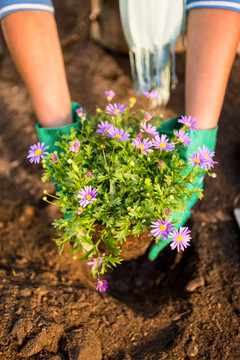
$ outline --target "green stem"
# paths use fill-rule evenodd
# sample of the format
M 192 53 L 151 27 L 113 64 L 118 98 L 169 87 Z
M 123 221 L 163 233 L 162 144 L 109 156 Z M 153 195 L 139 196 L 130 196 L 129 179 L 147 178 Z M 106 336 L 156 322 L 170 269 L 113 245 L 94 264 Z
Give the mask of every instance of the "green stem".
M 104 160 L 106 167 L 108 166 L 107 163 L 106 156 L 105 155 L 104 148 L 101 146 L 103 154 Z
M 111 158 L 112 160 L 112 167 L 113 165 L 114 160 L 113 157 L 114 153 L 116 144 L 114 144 Z

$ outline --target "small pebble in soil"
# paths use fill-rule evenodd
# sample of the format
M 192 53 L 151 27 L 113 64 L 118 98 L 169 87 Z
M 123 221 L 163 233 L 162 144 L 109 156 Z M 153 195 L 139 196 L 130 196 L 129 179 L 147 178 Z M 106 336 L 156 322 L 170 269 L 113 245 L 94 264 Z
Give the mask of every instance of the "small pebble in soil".
M 205 285 L 205 279 L 201 276 L 199 277 L 198 277 L 192 280 L 185 286 L 185 290 L 189 292 L 194 292 L 196 289 Z
M 20 318 L 14 325 L 12 330 L 11 333 L 12 336 L 17 338 L 17 341 L 19 345 L 21 345 L 24 339 L 31 331 L 33 327 L 33 321 L 30 319 L 24 318 Z
M 199 348 L 198 349 L 198 344 L 196 342 L 192 341 L 188 344 L 187 350 L 187 354 L 189 357 L 193 357 L 197 356 Z
M 32 289 L 26 288 L 25 288 L 21 290 L 20 293 L 21 297 L 29 297 L 32 293 Z

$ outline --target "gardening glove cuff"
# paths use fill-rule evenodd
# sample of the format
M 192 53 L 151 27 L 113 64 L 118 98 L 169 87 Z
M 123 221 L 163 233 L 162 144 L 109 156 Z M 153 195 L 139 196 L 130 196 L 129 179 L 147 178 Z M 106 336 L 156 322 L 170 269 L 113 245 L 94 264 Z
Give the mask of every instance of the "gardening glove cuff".
M 49 153 L 53 153 L 55 151 L 61 151 L 63 150 L 59 147 L 55 145 L 55 142 L 60 140 L 61 135 L 70 135 L 71 133 L 71 129 L 74 129 L 80 131 L 82 126 L 77 113 L 76 112 L 77 109 L 82 109 L 84 114 L 87 115 L 85 110 L 78 103 L 72 102 L 71 105 L 73 123 L 61 127 L 55 128 L 51 128 L 41 127 L 39 123 L 36 126 L 37 133 L 40 141 L 49 146 L 49 150 L 48 148 Z

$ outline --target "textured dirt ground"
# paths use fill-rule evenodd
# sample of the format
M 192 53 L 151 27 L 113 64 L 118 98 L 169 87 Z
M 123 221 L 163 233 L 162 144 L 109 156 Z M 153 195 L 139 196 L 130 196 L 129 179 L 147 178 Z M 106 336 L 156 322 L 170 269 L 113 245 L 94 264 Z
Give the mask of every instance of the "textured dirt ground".
M 37 140 L 35 129 L 36 122 L 26 90 L 15 69 L 10 57 L 6 53 L 1 71 L 0 94 L 1 98 L 0 145 L 0 308 L 0 359 L 103 360 L 134 360 L 187 359 L 235 360 L 240 358 L 240 328 L 239 322 L 240 300 L 240 253 L 239 230 L 233 216 L 233 202 L 240 190 L 240 121 L 240 56 L 236 57 L 230 78 L 220 122 L 216 152 L 219 165 L 215 168 L 219 177 L 205 181 L 205 198 L 194 207 L 189 225 L 192 231 L 192 246 L 180 257 L 166 248 L 155 262 L 148 261 L 147 254 L 136 260 L 125 262 L 113 272 L 108 274 L 109 289 L 104 295 L 97 292 L 85 263 L 74 260 L 66 253 L 59 257 L 55 243 L 51 240 L 55 234 L 51 224 L 53 218 L 58 215 L 54 207 L 42 202 L 42 191 L 46 186 L 41 183 L 41 167 L 30 165 L 26 158 L 29 146 Z M 92 115 L 96 105 L 105 106 L 104 91 L 111 89 L 117 92 L 117 101 L 127 103 L 129 97 L 134 95 L 127 56 L 115 54 L 101 48 L 91 41 L 89 27 L 89 1 L 72 1 L 56 2 L 56 13 L 69 83 L 73 100 L 79 101 Z M 160 109 L 166 120 L 183 112 L 184 76 L 184 54 L 177 56 L 177 68 L 179 82 L 166 109 Z M 75 42 L 68 41 L 74 33 L 80 38 Z M 145 100 L 138 96 L 139 106 L 144 106 Z M 53 187 L 50 183 L 47 190 L 52 191 Z

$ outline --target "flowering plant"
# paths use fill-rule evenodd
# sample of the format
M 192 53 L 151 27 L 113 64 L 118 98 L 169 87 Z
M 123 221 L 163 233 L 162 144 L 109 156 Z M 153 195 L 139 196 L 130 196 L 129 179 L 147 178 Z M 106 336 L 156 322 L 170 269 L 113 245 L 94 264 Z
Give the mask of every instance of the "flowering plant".
M 181 149 L 188 146 L 191 141 L 186 130 L 195 131 L 197 127 L 195 119 L 183 115 L 179 120 L 182 125 L 181 129 L 174 132 L 173 138 L 169 138 L 164 134 L 160 135 L 155 125 L 148 123 L 160 120 L 158 115 L 141 110 L 136 114 L 132 110 L 136 99 L 130 98 L 128 107 L 117 103 L 108 103 L 105 110 L 97 109 L 97 115 L 86 120 L 83 112 L 79 108 L 78 113 L 81 126 L 81 132 L 72 131 L 70 135 L 63 135 L 57 144 L 63 151 L 46 154 L 47 146 L 40 144 L 32 146 L 28 156 L 31 162 L 39 162 L 44 155 L 43 166 L 45 170 L 42 178 L 44 182 L 52 178 L 58 189 L 55 196 L 64 218 L 54 220 L 53 225 L 57 228 L 59 236 L 55 241 L 61 253 L 66 243 L 72 243 L 71 252 L 76 253 L 83 259 L 87 259 L 93 275 L 97 275 L 98 279 L 96 284 L 99 291 L 106 291 L 108 281 L 99 279 L 108 267 L 112 268 L 121 262 L 121 244 L 128 240 L 128 235 L 139 236 L 143 231 L 148 231 L 150 237 L 155 237 L 156 241 L 172 237 L 171 249 L 183 250 L 188 246 L 190 239 L 189 231 L 185 226 L 176 231 L 171 215 L 177 212 L 184 211 L 186 204 L 194 193 L 201 199 L 203 190 L 194 185 L 190 189 L 187 184 L 194 184 L 195 179 L 207 172 L 210 176 L 214 162 L 211 158 L 214 154 L 204 147 L 191 155 L 188 162 L 184 161 L 180 156 Z M 106 92 L 107 101 L 111 101 L 114 96 L 114 92 Z M 151 100 L 151 93 L 147 93 L 147 97 Z M 98 234 L 96 238 L 96 228 Z

